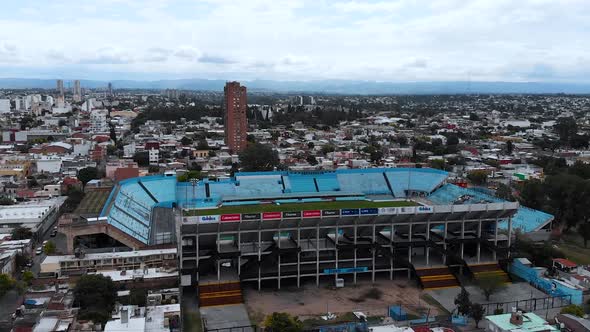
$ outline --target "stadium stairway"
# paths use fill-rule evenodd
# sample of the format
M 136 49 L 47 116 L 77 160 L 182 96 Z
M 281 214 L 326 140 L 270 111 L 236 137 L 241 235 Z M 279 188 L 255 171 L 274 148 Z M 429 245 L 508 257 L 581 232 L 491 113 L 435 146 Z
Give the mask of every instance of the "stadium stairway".
M 223 305 L 238 304 L 243 303 L 243 298 L 240 281 L 230 281 L 226 282 L 212 282 L 198 285 L 199 293 L 199 303 L 200 307 L 206 307 Z
M 456 277 L 452 273 L 448 266 L 442 266 L 440 267 L 416 268 L 416 273 L 422 286 L 424 290 L 428 290 L 445 288 L 456 287 L 460 286 L 459 282 Z
M 490 276 L 498 276 L 505 283 L 511 283 L 511 280 L 509 276 L 500 266 L 496 261 L 491 263 L 471 264 L 469 267 L 473 274 L 475 280 L 478 280 L 480 278 Z

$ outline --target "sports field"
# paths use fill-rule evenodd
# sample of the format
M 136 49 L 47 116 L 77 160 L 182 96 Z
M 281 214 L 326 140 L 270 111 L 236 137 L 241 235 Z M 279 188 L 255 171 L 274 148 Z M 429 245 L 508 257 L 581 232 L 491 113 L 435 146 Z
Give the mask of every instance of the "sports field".
M 417 203 L 410 201 L 382 201 L 378 202 L 370 201 L 335 201 L 331 202 L 320 202 L 298 203 L 292 203 L 276 205 L 277 204 L 262 204 L 218 207 L 214 209 L 207 209 L 189 210 L 184 214 L 188 216 L 220 214 L 245 213 L 280 212 L 284 212 L 308 210 L 350 209 L 363 208 L 403 207 L 410 206 L 417 206 Z
M 110 191 L 108 190 L 98 190 L 94 191 L 89 191 L 85 193 L 84 197 L 77 208 L 74 212 L 75 214 L 82 215 L 99 214 L 108 198 Z

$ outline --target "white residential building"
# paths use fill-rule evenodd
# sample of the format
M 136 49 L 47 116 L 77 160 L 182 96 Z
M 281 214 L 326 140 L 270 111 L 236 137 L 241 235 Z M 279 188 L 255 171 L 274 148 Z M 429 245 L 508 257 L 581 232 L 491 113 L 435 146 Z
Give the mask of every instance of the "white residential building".
M 90 115 L 90 119 L 91 123 L 89 128 L 91 132 L 96 133 L 105 133 L 109 132 L 109 128 L 107 120 L 108 111 L 104 109 L 98 109 L 92 111 Z
M 8 99 L 0 99 L 0 113 L 10 113 L 11 105 L 10 100 Z

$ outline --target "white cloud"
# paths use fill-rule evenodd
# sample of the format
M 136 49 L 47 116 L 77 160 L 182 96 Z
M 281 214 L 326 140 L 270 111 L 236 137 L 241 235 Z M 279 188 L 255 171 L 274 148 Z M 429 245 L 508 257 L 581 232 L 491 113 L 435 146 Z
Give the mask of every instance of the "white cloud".
M 439 80 L 513 80 L 528 79 L 530 74 L 541 80 L 588 80 L 589 64 L 584 60 L 590 52 L 590 43 L 586 43 L 589 27 L 590 7 L 585 0 L 566 0 L 557 2 L 546 0 L 436 0 L 411 1 L 407 0 L 366 2 L 361 0 L 329 1 L 301 0 L 255 0 L 237 3 L 230 0 L 210 0 L 203 2 L 180 0 L 148 0 L 140 2 L 118 0 L 86 1 L 63 0 L 47 2 L 33 0 L 25 5 L 11 4 L 15 7 L 0 13 L 0 62 L 17 63 L 29 72 L 50 70 L 58 67 L 67 76 L 67 71 L 80 72 L 85 68 L 108 71 L 116 68 L 117 72 L 152 74 L 154 78 L 174 78 L 181 74 L 199 77 L 237 76 L 246 78 L 297 79 Z M 19 32 L 18 43 L 14 42 L 14 30 Z M 19 12 L 26 15 L 8 15 Z M 99 14 L 92 10 L 99 7 Z

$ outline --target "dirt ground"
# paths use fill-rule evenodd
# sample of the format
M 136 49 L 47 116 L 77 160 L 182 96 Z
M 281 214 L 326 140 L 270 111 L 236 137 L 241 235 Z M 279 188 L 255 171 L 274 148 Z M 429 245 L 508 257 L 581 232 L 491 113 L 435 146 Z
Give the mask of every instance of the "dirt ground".
M 306 284 L 299 288 L 294 287 L 284 288 L 279 291 L 273 290 L 266 290 L 244 289 L 244 297 L 250 316 L 253 321 L 261 320 L 265 316 L 274 312 L 286 312 L 304 319 L 325 315 L 327 311 L 337 314 L 349 313 L 353 311 L 362 311 L 368 316 L 388 316 L 388 306 L 401 304 L 408 313 L 418 315 L 418 308 L 431 308 L 430 315 L 437 315 L 440 311 L 434 306 L 430 305 L 420 298 L 424 292 L 415 286 L 415 282 L 404 280 L 379 280 L 374 283 L 370 281 L 360 281 L 355 285 L 350 285 L 336 290 L 329 285 L 322 285 L 318 288 L 314 283 Z M 371 291 L 374 287 L 380 291 Z M 373 296 L 366 296 L 369 291 Z M 374 296 L 375 292 L 381 296 Z

